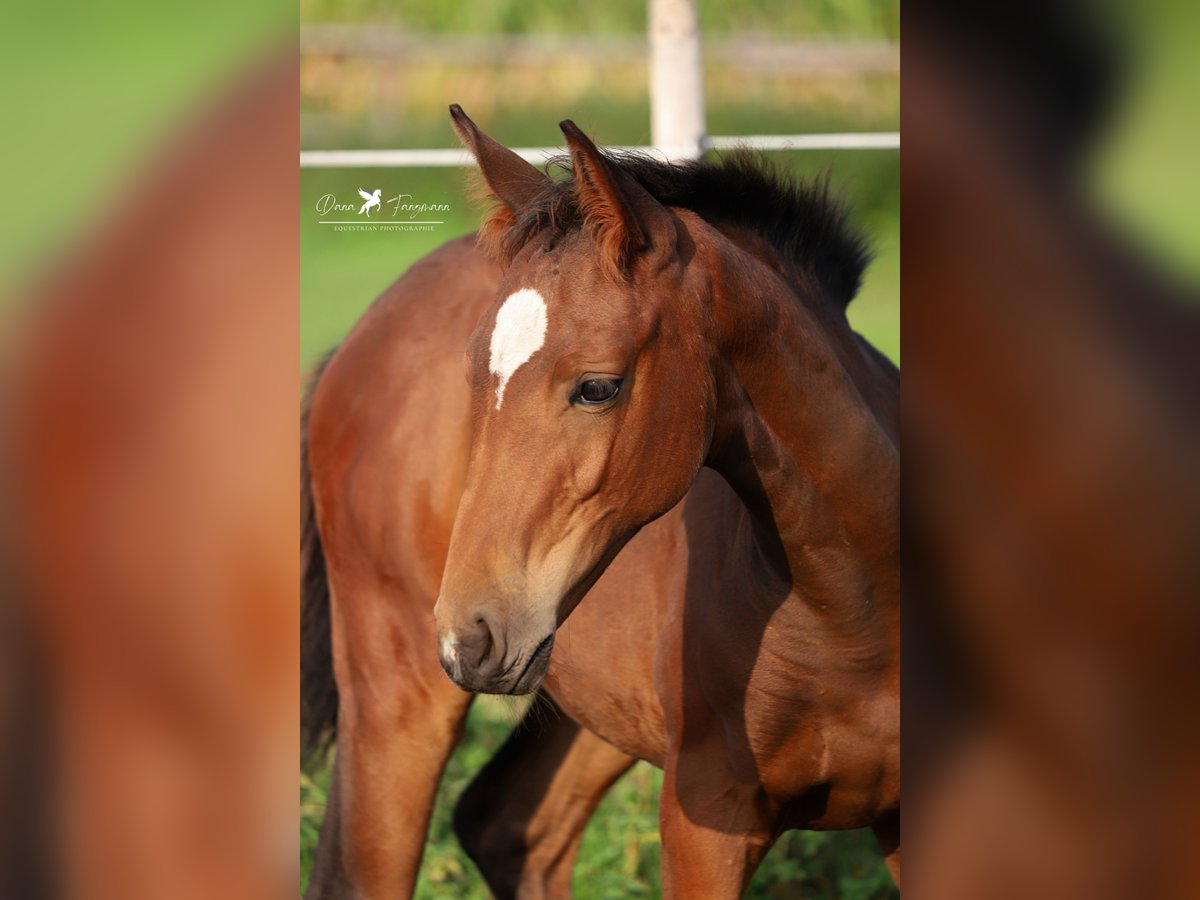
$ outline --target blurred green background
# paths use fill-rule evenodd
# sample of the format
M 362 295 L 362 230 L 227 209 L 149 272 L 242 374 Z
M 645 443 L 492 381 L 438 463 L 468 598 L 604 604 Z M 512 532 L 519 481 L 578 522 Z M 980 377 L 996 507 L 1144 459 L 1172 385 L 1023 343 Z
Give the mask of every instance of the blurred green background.
M 301 138 L 304 149 L 456 147 L 445 107 L 458 101 L 484 130 L 510 146 L 559 145 L 558 121 L 570 116 L 602 144 L 649 144 L 644 0 L 619 0 L 583 5 L 510 0 L 454 4 L 423 0 L 387 4 L 370 0 L 304 0 L 301 5 Z M 831 0 L 802 4 L 770 0 L 702 1 L 708 132 L 719 135 L 899 130 L 898 1 L 894 0 Z M 481 211 L 468 197 L 473 173 L 462 169 L 301 170 L 301 361 L 306 366 L 338 341 L 371 301 L 414 261 L 448 239 L 476 229 Z M 850 316 L 855 326 L 889 356 L 899 359 L 899 154 L 895 151 L 772 153 L 773 161 L 802 177 L 828 172 L 853 207 L 853 220 L 870 236 L 876 255 Z M 657 798 L 662 773 L 640 763 L 614 787 L 589 826 L 574 877 L 577 898 L 656 897 L 660 892 Z M 752 897 L 878 898 L 896 893 L 869 832 L 826 834 L 792 832 L 776 845 L 752 885 Z M 489 892 L 453 837 L 449 818 L 455 799 L 516 723 L 518 711 L 493 697 L 479 699 L 441 787 L 417 896 L 483 898 Z M 444 221 L 429 232 L 340 232 L 321 225 L 316 203 L 326 193 L 359 205 L 359 187 L 391 197 L 406 192 L 417 202 L 448 204 L 451 211 L 418 218 Z M 306 883 L 327 789 L 328 769 L 301 780 L 302 876 Z
M 52 274 L 62 264 L 65 250 L 102 226 L 110 209 L 120 204 L 154 158 L 162 154 L 164 141 L 197 116 L 199 109 L 249 65 L 294 43 L 295 7 L 281 0 L 249 4 L 236 0 L 212 0 L 203 4 L 165 4 L 142 0 L 114 0 L 103 5 L 74 0 L 51 4 L 27 0 L 10 0 L 0 6 L 0 129 L 0 189 L 5 215 L 0 216 L 0 318 L 8 311 L 2 305 L 27 283 Z

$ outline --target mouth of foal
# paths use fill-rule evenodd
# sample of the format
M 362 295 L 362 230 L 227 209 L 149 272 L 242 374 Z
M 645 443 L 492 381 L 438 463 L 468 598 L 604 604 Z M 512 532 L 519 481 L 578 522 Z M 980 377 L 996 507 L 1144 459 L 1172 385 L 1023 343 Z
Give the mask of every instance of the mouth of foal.
M 542 640 L 534 649 L 518 677 L 514 682 L 511 688 L 506 693 L 512 695 L 520 693 L 528 693 L 529 689 L 522 690 L 521 686 L 534 665 L 548 655 L 552 647 L 554 639 L 553 633 Z

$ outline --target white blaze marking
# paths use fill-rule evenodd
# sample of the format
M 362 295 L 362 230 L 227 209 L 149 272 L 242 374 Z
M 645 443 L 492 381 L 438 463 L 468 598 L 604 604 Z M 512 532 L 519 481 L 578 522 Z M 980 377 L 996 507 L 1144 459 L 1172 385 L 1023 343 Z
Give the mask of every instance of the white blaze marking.
M 507 384 L 515 372 L 541 348 L 544 342 L 547 325 L 547 311 L 545 301 L 536 290 L 526 288 L 514 292 L 506 299 L 498 312 L 490 344 L 490 372 L 499 378 L 496 390 L 496 410 L 500 409 Z

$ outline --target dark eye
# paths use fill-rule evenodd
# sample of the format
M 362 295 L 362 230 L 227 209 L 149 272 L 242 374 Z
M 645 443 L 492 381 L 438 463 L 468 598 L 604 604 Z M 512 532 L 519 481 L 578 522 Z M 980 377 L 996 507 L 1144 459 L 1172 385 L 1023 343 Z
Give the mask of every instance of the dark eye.
M 577 395 L 577 399 L 584 404 L 601 404 L 609 401 L 616 397 L 620 389 L 621 381 L 617 379 L 588 379 L 580 384 Z

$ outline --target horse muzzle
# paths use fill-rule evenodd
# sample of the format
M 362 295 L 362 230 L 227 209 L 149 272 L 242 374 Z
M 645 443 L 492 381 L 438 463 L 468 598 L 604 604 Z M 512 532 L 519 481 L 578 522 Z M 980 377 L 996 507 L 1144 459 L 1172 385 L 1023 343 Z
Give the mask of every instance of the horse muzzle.
M 447 675 L 461 688 L 470 692 L 497 694 L 525 694 L 536 690 L 543 680 L 549 665 L 554 639 L 553 632 L 532 645 L 528 642 L 513 646 L 507 641 L 503 632 L 486 612 L 471 617 L 469 626 L 448 630 L 440 639 L 438 649 L 440 662 Z

